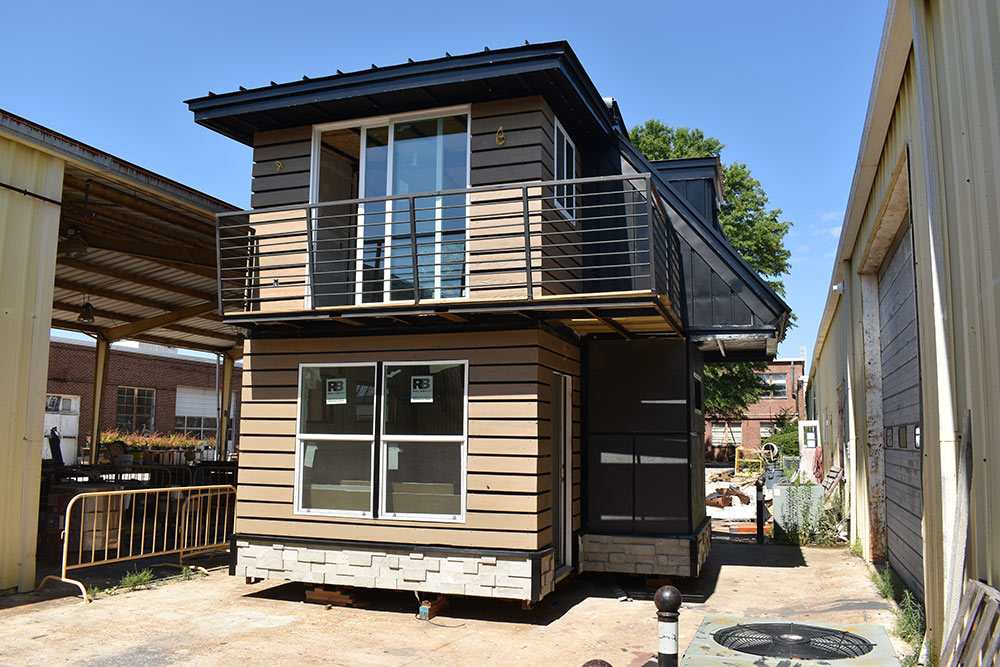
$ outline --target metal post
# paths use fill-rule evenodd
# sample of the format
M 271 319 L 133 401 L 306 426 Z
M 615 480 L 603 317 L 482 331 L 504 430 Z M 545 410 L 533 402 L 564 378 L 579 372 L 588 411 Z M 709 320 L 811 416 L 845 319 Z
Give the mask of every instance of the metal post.
M 656 273 L 656 250 L 654 220 L 654 205 L 651 177 L 647 176 L 645 179 L 646 191 L 646 216 L 650 281 L 650 290 L 655 296 L 658 292 L 657 290 Z
M 415 200 L 413 196 L 408 197 L 409 203 L 410 236 L 411 246 L 411 256 L 413 283 L 413 296 L 415 304 L 419 304 L 420 299 L 419 288 L 418 257 L 416 231 L 415 206 Z M 390 280 L 390 290 L 391 288 L 391 278 Z
M 305 213 L 307 252 L 307 259 L 306 270 L 308 275 L 307 290 L 308 299 L 310 306 L 310 310 L 316 310 L 316 280 L 315 276 L 317 265 L 316 251 L 314 242 L 313 219 L 313 210 L 311 206 L 306 206 Z M 316 226 L 318 229 L 318 221 Z
M 757 527 L 756 540 L 758 544 L 764 544 L 764 525 L 765 521 L 764 517 L 766 509 L 764 502 L 764 475 L 759 475 L 755 483 L 757 504 L 756 511 L 756 521 Z
M 658 629 L 658 667 L 678 667 L 678 627 L 679 611 L 682 601 L 682 596 L 679 590 L 672 586 L 666 585 L 659 588 L 654 595 L 654 603 L 657 609 Z
M 98 461 L 98 451 L 100 442 L 101 424 L 104 402 L 103 398 L 108 371 L 108 362 L 110 347 L 110 343 L 103 333 L 98 333 L 96 337 L 95 356 L 95 367 L 93 389 L 91 430 L 88 463 L 94 466 Z
M 533 273 L 532 268 L 529 206 L 527 188 L 525 185 L 522 189 L 525 248 L 527 299 L 533 299 Z

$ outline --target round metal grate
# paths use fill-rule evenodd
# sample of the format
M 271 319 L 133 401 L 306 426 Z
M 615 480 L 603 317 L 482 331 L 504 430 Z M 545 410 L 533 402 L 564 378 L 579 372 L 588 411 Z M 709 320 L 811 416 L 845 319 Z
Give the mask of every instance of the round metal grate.
M 829 660 L 862 656 L 873 650 L 874 644 L 855 634 L 834 629 L 794 623 L 755 623 L 731 626 L 713 633 L 713 639 L 722 646 L 742 652 L 760 656 L 795 659 Z

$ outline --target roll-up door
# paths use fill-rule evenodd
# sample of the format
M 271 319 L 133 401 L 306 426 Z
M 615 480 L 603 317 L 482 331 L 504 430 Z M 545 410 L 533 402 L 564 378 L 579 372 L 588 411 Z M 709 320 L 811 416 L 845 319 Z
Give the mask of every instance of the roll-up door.
M 923 594 L 922 529 L 922 458 L 919 439 L 921 420 L 919 360 L 915 280 L 911 227 L 908 223 L 894 242 L 879 272 L 879 298 L 883 415 L 885 434 L 886 507 L 888 556 L 890 564 L 910 588 L 922 598 Z

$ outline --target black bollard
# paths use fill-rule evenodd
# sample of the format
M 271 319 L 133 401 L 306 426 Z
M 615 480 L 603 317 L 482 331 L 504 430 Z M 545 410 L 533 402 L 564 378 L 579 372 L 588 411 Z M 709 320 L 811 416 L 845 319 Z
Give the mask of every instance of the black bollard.
M 682 601 L 682 595 L 677 588 L 667 585 L 659 588 L 654 595 L 654 603 L 657 609 L 658 629 L 658 667 L 678 667 L 678 625 L 679 611 Z
M 755 482 L 756 490 L 756 496 L 757 506 L 756 513 L 757 527 L 756 540 L 758 544 L 764 544 L 764 538 L 765 511 L 764 496 L 764 476 L 760 475 Z

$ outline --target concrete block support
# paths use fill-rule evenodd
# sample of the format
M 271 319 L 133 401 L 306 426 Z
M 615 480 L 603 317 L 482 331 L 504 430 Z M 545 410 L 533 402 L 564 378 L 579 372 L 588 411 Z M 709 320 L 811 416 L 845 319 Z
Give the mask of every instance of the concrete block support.
M 580 536 L 579 549 L 582 572 L 608 572 L 628 574 L 648 574 L 689 577 L 696 577 L 707 557 L 711 547 L 711 535 L 710 524 L 706 524 L 696 536 L 660 537 L 642 536 L 585 534 Z
M 423 593 L 457 594 L 525 600 L 539 600 L 554 588 L 554 558 L 551 553 L 542 555 L 535 560 L 528 557 L 489 556 L 463 553 L 426 554 L 403 551 L 378 551 L 344 548 L 325 548 L 316 545 L 274 544 L 252 539 L 241 539 L 236 542 L 235 575 L 259 578 L 297 581 L 366 588 L 397 590 L 414 590 Z

